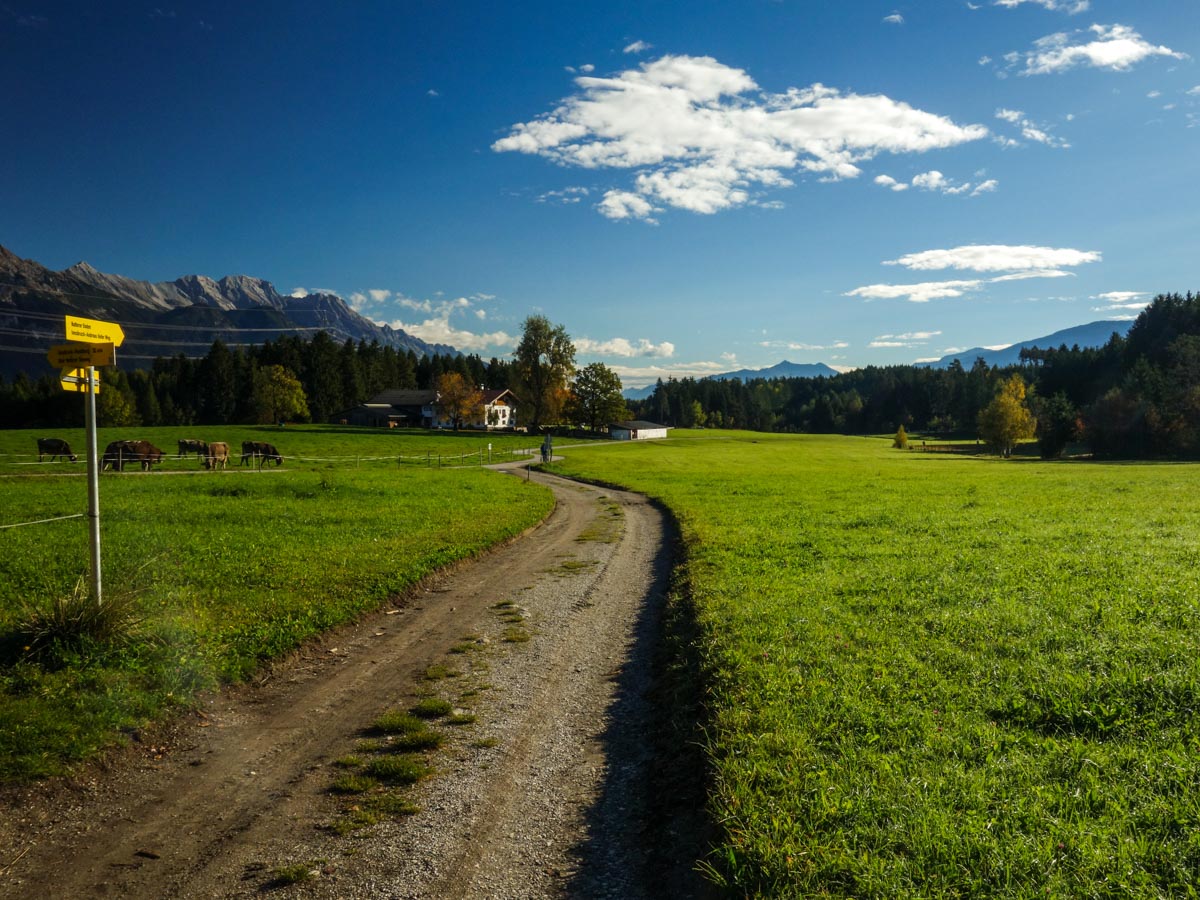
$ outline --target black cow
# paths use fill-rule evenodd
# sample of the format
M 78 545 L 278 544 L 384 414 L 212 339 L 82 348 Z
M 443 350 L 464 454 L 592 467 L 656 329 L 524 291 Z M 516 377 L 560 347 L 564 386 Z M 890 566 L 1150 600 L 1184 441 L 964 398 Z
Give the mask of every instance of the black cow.
M 102 470 L 112 467 L 117 471 L 123 471 L 124 464 L 130 462 L 139 462 L 143 471 L 147 471 L 151 469 L 152 464 L 159 462 L 163 459 L 164 453 L 148 441 L 142 440 L 131 441 L 125 440 L 111 442 L 105 449 L 102 459 Z
M 241 466 L 256 460 L 259 469 L 267 462 L 273 462 L 278 466 L 282 465 L 282 456 L 272 444 L 264 442 L 244 441 L 242 445 Z
M 182 439 L 177 441 L 178 447 L 178 458 L 181 458 L 190 453 L 196 453 L 198 457 L 203 457 L 207 456 L 208 445 L 205 441 L 189 439 Z
M 61 456 L 65 456 L 72 462 L 77 462 L 77 457 L 72 452 L 68 443 L 64 440 L 56 438 L 39 438 L 37 441 L 39 462 L 43 461 L 44 456 L 49 455 L 52 461 Z

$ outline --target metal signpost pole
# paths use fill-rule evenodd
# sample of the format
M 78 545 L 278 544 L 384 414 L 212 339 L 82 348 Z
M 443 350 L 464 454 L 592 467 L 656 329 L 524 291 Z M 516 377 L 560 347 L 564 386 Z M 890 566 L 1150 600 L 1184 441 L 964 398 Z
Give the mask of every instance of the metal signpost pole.
M 91 588 L 92 598 L 97 605 L 102 604 L 101 560 L 99 496 L 99 462 L 97 452 L 96 407 L 97 379 L 95 366 L 89 366 L 87 370 L 86 415 L 87 445 L 88 503 L 88 518 L 90 534 L 91 558 Z

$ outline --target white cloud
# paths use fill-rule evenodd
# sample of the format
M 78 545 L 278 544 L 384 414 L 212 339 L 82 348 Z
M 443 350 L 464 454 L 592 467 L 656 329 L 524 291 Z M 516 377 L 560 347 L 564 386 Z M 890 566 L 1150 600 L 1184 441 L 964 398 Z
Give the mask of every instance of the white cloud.
M 1104 301 L 1113 305 L 1128 304 L 1128 308 L 1141 308 L 1148 304 L 1144 299 L 1150 296 L 1148 292 L 1126 291 L 1112 291 L 1094 295 L 1091 299 Z M 1136 303 L 1133 301 L 1142 301 Z
M 483 309 L 471 309 L 478 300 L 490 299 L 489 295 L 477 295 L 472 298 L 461 297 L 449 300 L 420 301 L 394 294 L 400 306 L 427 314 L 428 318 L 418 322 L 392 321 L 387 323 L 429 343 L 448 344 L 465 351 L 478 351 L 488 348 L 506 348 L 515 346 L 517 339 L 504 332 L 478 333 L 456 327 L 450 321 L 452 316 L 472 311 L 480 321 L 487 315 Z
M 1074 277 L 1074 273 L 1052 268 L 1045 268 L 1014 272 L 989 279 L 991 283 L 998 283 L 1043 278 Z
M 894 260 L 886 261 L 885 265 L 899 265 L 912 270 L 922 271 L 946 269 L 970 270 L 982 272 L 1043 270 L 1101 261 L 1101 252 L 1022 245 L 967 245 L 949 249 L 930 250 L 906 255 Z
M 969 182 L 958 183 L 947 177 L 937 169 L 914 176 L 910 183 L 900 182 L 888 175 L 877 175 L 873 182 L 897 192 L 906 190 L 910 187 L 947 195 L 963 195 L 976 196 L 982 193 L 994 191 L 999 184 L 994 178 L 976 185 Z
M 546 192 L 538 196 L 537 202 L 541 203 L 552 202 L 567 205 L 579 203 L 582 199 L 591 193 L 588 187 L 568 187 L 561 190 L 554 190 Z
M 602 215 L 613 220 L 619 220 L 629 218 L 639 219 L 652 223 L 656 221 L 652 214 L 659 210 L 638 194 L 626 191 L 609 190 L 597 206 Z
M 290 292 L 289 297 L 296 298 L 301 298 L 306 296 L 310 293 L 305 287 L 296 287 Z
M 625 388 L 650 386 L 660 379 L 700 378 L 729 371 L 731 363 L 723 358 L 722 361 L 708 361 L 682 362 L 665 365 L 654 365 L 637 367 L 617 365 L 608 365 L 620 378 Z
M 849 344 L 845 341 L 836 341 L 832 343 L 822 345 L 800 342 L 766 340 L 759 342 L 759 346 L 769 349 L 782 349 L 796 351 L 823 351 L 848 348 Z
M 1027 140 L 1056 148 L 1065 149 L 1070 147 L 1069 143 L 1050 134 L 1045 127 L 1040 126 L 1027 117 L 1024 113 L 1018 110 L 999 108 L 995 114 L 997 118 L 1019 127 L 1023 137 Z M 1006 138 L 999 138 L 1000 142 L 1006 146 L 1018 146 L 1019 142 Z
M 942 335 L 942 331 L 927 331 L 925 332 L 915 332 L 893 335 L 889 334 L 876 337 L 868 344 L 868 348 L 901 348 L 912 349 L 926 344 L 931 337 Z
M 994 5 L 1009 8 L 1014 8 L 1028 2 L 1034 3 L 1052 11 L 1063 11 L 1073 15 L 1086 11 L 1090 6 L 1089 0 L 994 0 Z
M 652 48 L 653 45 L 641 40 L 636 40 L 623 48 L 623 53 L 628 54 L 636 54 L 641 53 Z
M 1200 85 L 1198 85 L 1186 91 L 1187 94 L 1193 96 L 1200 96 Z
M 675 347 L 673 343 L 665 341 L 659 344 L 655 344 L 643 338 L 633 342 L 625 338 L 614 338 L 607 341 L 597 341 L 586 338 L 576 338 L 573 342 L 577 351 L 582 354 L 631 358 L 636 357 L 669 358 L 674 355 Z
M 579 71 L 586 74 L 593 72 L 596 67 L 592 64 L 585 64 L 579 67 Z
M 433 97 L 435 98 L 440 96 L 440 94 L 437 90 L 433 89 L 429 89 L 426 93 L 428 97 Z
M 382 289 L 371 289 L 367 292 L 373 301 L 377 303 L 381 303 L 387 301 L 392 296 L 392 292 L 390 290 Z
M 891 15 L 885 16 L 882 20 L 883 23 L 894 24 L 904 24 L 905 21 L 903 16 L 899 11 L 894 11 Z
M 981 66 L 985 66 L 989 64 L 993 61 L 990 56 L 984 55 L 979 58 L 977 62 Z
M 1117 71 L 1127 71 L 1135 64 L 1151 56 L 1166 56 L 1178 59 L 1186 58 L 1186 54 L 1172 50 L 1165 46 L 1151 44 L 1132 28 L 1122 25 L 1098 25 L 1090 25 L 1091 39 L 1087 39 L 1087 32 L 1079 31 L 1070 34 L 1063 32 L 1052 34 L 1035 41 L 1033 49 L 1023 54 L 1024 67 L 1019 74 L 1032 75 L 1062 72 L 1080 65 Z
M 887 187 L 896 192 L 904 191 L 908 189 L 909 185 L 905 183 L 899 182 L 894 178 L 885 174 L 881 174 L 874 179 L 874 183 Z
M 596 208 L 609 218 L 650 220 L 661 205 L 705 214 L 756 203 L 762 190 L 791 186 L 790 174 L 799 170 L 832 182 L 861 175 L 859 165 L 883 153 L 920 153 L 986 138 L 989 129 L 981 125 L 961 125 L 882 95 L 858 95 L 819 85 L 768 95 L 742 70 L 726 66 L 711 57 L 666 56 L 610 77 L 576 77 L 579 91 L 546 115 L 513 126 L 509 135 L 493 143 L 493 151 L 535 154 L 561 164 L 585 168 L 638 169 L 632 189 L 613 188 Z
M 877 299 L 895 299 L 902 298 L 915 303 L 924 303 L 936 299 L 953 298 L 960 297 L 969 292 L 976 291 L 985 283 L 981 280 L 951 280 L 947 281 L 899 285 L 882 284 L 868 285 L 846 292 L 845 296 L 860 297 L 868 300 Z
M 1161 92 L 1157 90 L 1151 90 L 1146 94 L 1147 98 L 1151 99 L 1155 99 L 1161 96 Z

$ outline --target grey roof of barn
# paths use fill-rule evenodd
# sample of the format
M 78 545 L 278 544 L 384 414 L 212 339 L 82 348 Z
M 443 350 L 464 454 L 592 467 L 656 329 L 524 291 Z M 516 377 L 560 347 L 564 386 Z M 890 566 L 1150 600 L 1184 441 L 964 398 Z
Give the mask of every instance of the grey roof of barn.
M 664 429 L 668 426 L 651 422 L 639 420 L 627 421 L 611 423 L 609 428 L 617 427 L 631 430 L 654 429 Z
M 382 391 L 370 398 L 365 405 L 370 406 L 380 405 L 401 407 L 406 406 L 420 406 L 432 403 L 436 400 L 436 392 L 432 390 L 391 389 Z

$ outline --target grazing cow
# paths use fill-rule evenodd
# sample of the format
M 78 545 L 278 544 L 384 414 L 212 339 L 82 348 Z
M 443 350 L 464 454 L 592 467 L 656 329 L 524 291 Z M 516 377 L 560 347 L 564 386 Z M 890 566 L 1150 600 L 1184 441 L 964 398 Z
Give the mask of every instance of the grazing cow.
M 206 457 L 208 448 L 206 442 L 199 440 L 192 440 L 184 439 L 178 441 L 178 458 L 181 458 L 190 453 L 196 453 L 198 457 Z
M 273 461 L 278 466 L 282 464 L 282 456 L 272 444 L 263 442 L 243 441 L 242 448 L 241 464 L 245 465 L 248 461 L 257 461 L 257 465 L 260 469 L 267 462 Z
M 72 462 L 77 462 L 77 457 L 72 452 L 67 442 L 57 438 L 39 438 L 37 441 L 39 462 L 42 462 L 45 455 L 49 455 L 52 461 L 61 456 L 65 456 Z
M 102 470 L 112 467 L 117 471 L 123 471 L 124 464 L 135 461 L 139 462 L 143 471 L 148 471 L 154 463 L 161 462 L 165 454 L 148 441 L 142 440 L 133 441 L 126 440 L 111 442 L 105 449 L 102 459 Z
M 205 460 L 205 469 L 221 468 L 222 470 L 226 468 L 229 456 L 229 445 L 224 442 L 212 442 L 207 445 L 207 454 Z

